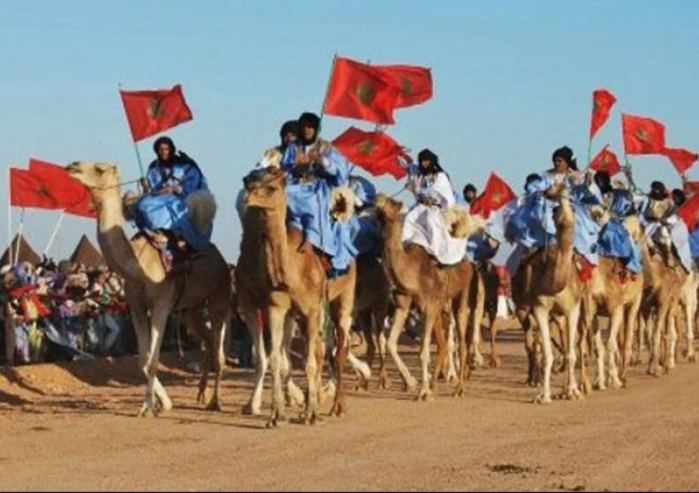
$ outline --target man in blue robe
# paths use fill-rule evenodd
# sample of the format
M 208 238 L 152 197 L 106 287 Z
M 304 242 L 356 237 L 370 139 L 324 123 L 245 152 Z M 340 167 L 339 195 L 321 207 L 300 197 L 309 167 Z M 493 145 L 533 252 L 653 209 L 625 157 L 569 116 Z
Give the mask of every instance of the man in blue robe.
M 206 233 L 202 233 L 196 228 L 189 215 L 186 200 L 189 195 L 196 191 L 203 190 L 208 191 L 207 182 L 196 162 L 183 152 L 177 153 L 173 141 L 168 137 L 160 137 L 155 142 L 153 148 L 158 157 L 149 166 L 142 184 L 145 192 L 135 206 L 135 217 L 137 228 L 150 231 L 163 257 L 166 269 L 170 271 L 175 254 L 189 250 L 200 251 L 210 246 L 211 229 Z
M 324 254 L 330 265 L 327 274 L 331 278 L 345 273 L 356 256 L 357 251 L 353 244 L 350 223 L 335 220 L 331 215 L 330 202 L 332 188 L 347 185 L 349 180 L 350 164 L 330 143 L 317 137 L 321 119 L 313 113 L 303 113 L 298 120 L 300 131 L 299 138 L 287 147 L 281 161 L 281 167 L 287 174 L 288 215 L 287 220 L 288 226 L 302 231 L 304 238 L 303 248 L 307 248 L 311 245 Z

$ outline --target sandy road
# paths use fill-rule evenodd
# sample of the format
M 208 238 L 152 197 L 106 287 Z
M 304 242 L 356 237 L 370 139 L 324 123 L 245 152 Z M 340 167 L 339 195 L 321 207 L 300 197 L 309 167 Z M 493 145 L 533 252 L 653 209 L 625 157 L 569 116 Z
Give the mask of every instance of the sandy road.
M 557 401 L 547 407 L 530 403 L 536 391 L 523 385 L 525 360 L 517 329 L 505 332 L 502 369 L 479 369 L 473 376 L 466 398 L 450 398 L 448 385 L 442 384 L 436 402 L 415 402 L 400 390 L 395 372 L 391 390 L 379 391 L 374 380 L 368 392 L 350 391 L 348 416 L 340 419 L 326 418 L 316 427 L 290 423 L 278 430 L 264 430 L 265 418 L 241 416 L 240 411 L 250 392 L 250 370 L 228 369 L 223 386 L 224 413 L 206 413 L 195 402 L 196 377 L 183 371 L 184 364 L 171 354 L 166 356 L 161 374 L 175 404 L 175 410 L 154 420 L 134 418 L 142 400 L 142 390 L 132 357 L 86 364 L 30 366 L 0 374 L 0 489 L 108 490 L 112 489 L 183 490 L 257 489 L 272 490 L 488 489 L 583 490 L 695 490 L 699 488 L 699 418 L 699 367 L 683 362 L 669 375 L 658 378 L 646 376 L 642 368 L 633 368 L 628 389 L 598 392 L 579 402 Z M 417 371 L 417 348 L 404 347 L 410 367 Z M 560 388 L 561 376 L 554 383 Z

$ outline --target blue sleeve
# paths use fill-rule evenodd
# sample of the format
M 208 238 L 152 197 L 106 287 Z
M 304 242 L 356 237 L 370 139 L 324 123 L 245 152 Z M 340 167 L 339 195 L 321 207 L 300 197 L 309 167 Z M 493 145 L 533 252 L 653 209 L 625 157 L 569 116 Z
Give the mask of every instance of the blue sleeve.
M 180 181 L 181 195 L 187 196 L 193 192 L 201 189 L 208 190 L 207 184 L 200 170 L 197 166 L 187 166 L 184 171 L 184 175 Z
M 338 186 L 347 184 L 349 180 L 349 175 L 351 166 L 345 157 L 332 146 L 329 151 L 324 155 L 322 157 L 322 165 L 325 171 L 332 179 L 333 185 Z
M 542 173 L 544 174 L 540 174 L 538 179 L 526 184 L 525 189 L 526 194 L 533 194 L 537 192 L 545 192 L 552 184 L 552 183 L 547 173 Z
M 296 160 L 297 146 L 292 144 L 287 147 L 281 159 L 280 166 L 283 171 L 289 171 L 295 166 Z
M 146 174 L 146 178 L 150 187 L 154 191 L 159 190 L 163 185 L 162 181 L 161 176 L 157 168 L 154 164 L 151 164 L 148 169 Z

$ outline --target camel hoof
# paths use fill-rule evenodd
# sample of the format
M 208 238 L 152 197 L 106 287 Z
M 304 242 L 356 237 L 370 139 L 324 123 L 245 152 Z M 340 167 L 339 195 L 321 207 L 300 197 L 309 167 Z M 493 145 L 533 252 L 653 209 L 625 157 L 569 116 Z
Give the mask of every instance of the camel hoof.
M 315 425 L 319 423 L 320 421 L 316 411 L 311 411 L 310 413 L 308 412 L 304 413 L 301 418 L 304 424 L 309 425 Z
M 286 417 L 279 413 L 275 413 L 275 415 L 270 416 L 270 417 L 266 424 L 266 429 L 278 428 L 282 426 L 286 423 Z
M 658 367 L 652 367 L 647 370 L 647 374 L 656 377 L 656 378 L 659 377 L 662 375 L 662 370 Z
M 345 416 L 346 413 L 345 408 L 345 404 L 343 403 L 335 403 L 331 409 L 329 415 L 330 416 L 339 418 Z
M 484 366 L 484 362 L 485 362 L 484 358 L 480 352 L 475 352 L 471 360 L 473 369 Z
M 581 385 L 583 394 L 585 395 L 589 395 L 592 392 L 593 388 L 589 381 L 584 381 Z
M 197 395 L 197 403 L 203 404 L 207 402 L 208 400 L 207 391 L 205 390 L 200 390 Z
M 223 411 L 222 406 L 219 400 L 217 399 L 212 399 L 208 404 L 205 409 L 208 411 L 217 412 L 221 412 Z
M 613 389 L 618 389 L 622 387 L 622 383 L 620 379 L 617 377 L 609 377 L 608 386 L 609 387 Z
M 453 396 L 453 397 L 458 398 L 463 397 L 465 394 L 465 390 L 462 385 L 458 385 L 454 391 Z
M 144 404 L 138 414 L 138 417 L 144 418 L 157 417 L 157 411 L 146 404 Z
M 161 399 L 160 397 L 156 397 L 156 414 L 159 414 L 168 412 L 172 410 L 173 406 L 172 401 L 168 399 L 166 400 Z
M 384 390 L 388 389 L 389 385 L 389 380 L 387 376 L 385 375 L 379 375 L 378 380 L 378 385 L 380 389 Z
M 417 388 L 417 382 L 414 378 L 410 380 L 409 380 L 404 383 L 404 391 L 411 393 L 415 391 Z
M 253 404 L 249 403 L 242 408 L 242 414 L 244 415 L 253 416 L 257 416 L 261 415 L 261 411 L 259 406 L 254 406 Z
M 594 389 L 599 391 L 603 391 L 607 390 L 607 386 L 606 386 L 605 382 L 604 382 L 600 380 L 596 380 L 593 386 Z
M 551 396 L 547 393 L 546 392 L 542 392 L 537 395 L 533 401 L 533 403 L 538 404 L 548 404 L 552 402 Z
M 696 363 L 696 355 L 697 354 L 693 353 L 687 356 L 688 361 L 691 363 Z
M 434 401 L 434 395 L 432 391 L 433 390 L 427 389 L 422 389 L 416 397 L 415 401 L 428 402 Z
M 355 388 L 355 391 L 368 391 L 368 379 L 366 379 L 363 375 L 359 374 L 357 384 Z
M 496 369 L 500 367 L 501 363 L 500 358 L 491 356 L 489 363 L 490 368 L 492 369 Z
M 458 379 L 458 377 L 456 373 L 452 373 L 447 376 L 447 382 L 451 384 L 455 383 Z
M 561 395 L 561 398 L 568 400 L 581 400 L 585 397 L 583 395 L 578 388 L 573 388 L 568 390 L 568 391 Z

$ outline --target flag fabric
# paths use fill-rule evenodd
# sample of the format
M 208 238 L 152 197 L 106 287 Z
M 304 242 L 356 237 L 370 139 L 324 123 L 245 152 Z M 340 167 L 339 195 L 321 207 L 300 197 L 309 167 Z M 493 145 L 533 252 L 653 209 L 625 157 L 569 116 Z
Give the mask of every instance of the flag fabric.
M 478 214 L 487 219 L 490 215 L 498 210 L 512 200 L 517 197 L 511 187 L 501 178 L 496 174 L 491 172 L 485 187 L 481 195 L 474 200 L 470 205 L 470 210 L 471 214 Z
M 605 171 L 609 173 L 610 177 L 614 176 L 621 171 L 621 166 L 616 155 L 605 146 L 590 163 L 590 169 L 597 171 Z
M 24 170 L 15 168 L 10 168 L 10 205 L 15 206 L 29 208 L 54 209 L 59 209 L 60 207 L 56 198 L 52 194 L 50 188 L 45 184 L 45 180 L 39 175 L 28 170 Z
M 324 113 L 331 115 L 347 117 L 382 124 L 394 124 L 393 113 L 400 90 L 382 76 L 382 72 L 376 67 L 338 56 L 335 61 L 324 109 Z
M 59 207 L 69 214 L 85 217 L 96 218 L 97 214 L 95 209 L 88 189 L 79 181 L 68 174 L 68 173 L 62 166 L 35 159 L 30 159 L 29 164 L 29 169 L 31 172 L 41 176 L 46 187 L 50 190 L 51 194 L 56 200 Z
M 693 166 L 695 162 L 699 159 L 699 155 L 686 149 L 678 148 L 666 148 L 661 151 L 661 154 L 669 158 L 679 173 L 683 173 Z
M 193 115 L 185 100 L 181 86 L 179 84 L 170 89 L 134 91 L 120 91 L 122 99 L 134 142 L 141 140 L 193 119 Z
M 402 146 L 384 132 L 365 132 L 355 127 L 351 127 L 332 141 L 333 146 L 350 161 L 366 170 L 374 176 L 389 174 L 399 180 L 408 173 L 398 162 L 398 157 L 403 153 Z
M 689 231 L 692 232 L 696 227 L 699 222 L 699 194 L 694 194 L 677 210 L 677 214 L 685 223 Z
M 593 103 L 591 123 L 590 134 L 590 139 L 592 139 L 596 133 L 607 121 L 612 107 L 615 103 L 617 101 L 614 95 L 606 89 L 598 89 L 593 92 Z
M 429 68 L 409 65 L 376 65 L 371 66 L 379 70 L 383 78 L 387 81 L 399 91 L 395 104 L 395 108 L 401 108 L 413 106 L 424 102 L 430 99 L 433 95 L 433 85 L 431 72 Z
M 650 118 L 626 114 L 622 114 L 622 124 L 624 144 L 626 154 L 660 154 L 665 148 L 665 126 L 660 122 Z

